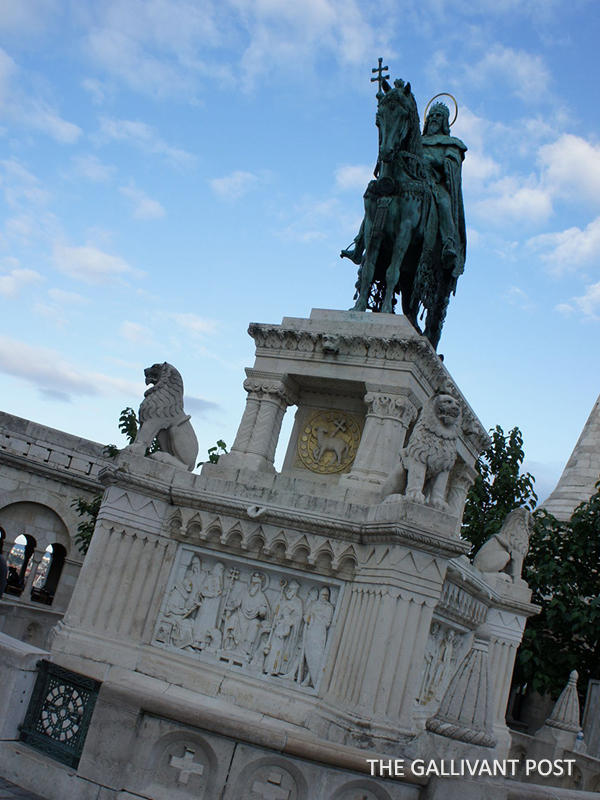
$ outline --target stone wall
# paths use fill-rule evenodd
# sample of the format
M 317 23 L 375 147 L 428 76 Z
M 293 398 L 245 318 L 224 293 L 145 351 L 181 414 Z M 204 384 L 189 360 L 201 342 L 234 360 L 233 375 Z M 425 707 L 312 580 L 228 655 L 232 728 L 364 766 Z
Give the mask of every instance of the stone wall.
M 17 536 L 26 536 L 32 544 L 32 551 L 28 555 L 33 564 L 20 595 L 5 593 L 0 603 L 0 628 L 4 633 L 38 647 L 45 645 L 50 628 L 62 618 L 76 583 L 83 559 L 75 541 L 80 518 L 71 505 L 76 498 L 90 499 L 103 488 L 98 480 L 98 472 L 107 462 L 101 444 L 62 432 L 0 411 L 0 534 L 3 554 L 7 557 Z M 49 605 L 31 592 L 37 569 L 48 546 L 57 544 L 64 549 L 64 563 Z

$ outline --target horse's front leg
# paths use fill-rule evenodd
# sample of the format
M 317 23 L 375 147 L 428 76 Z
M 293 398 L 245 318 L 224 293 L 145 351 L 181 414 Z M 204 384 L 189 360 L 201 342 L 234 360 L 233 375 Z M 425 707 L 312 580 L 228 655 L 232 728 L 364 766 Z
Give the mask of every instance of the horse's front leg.
M 389 266 L 386 272 L 386 292 L 382 307 L 382 313 L 392 313 L 393 309 L 393 302 L 395 295 L 395 289 L 400 277 L 401 266 L 411 241 L 412 227 L 409 220 L 403 220 L 400 224 L 398 232 L 395 240 L 392 254 Z
M 395 227 L 396 235 L 390 263 L 386 273 L 386 292 L 382 308 L 382 313 L 392 313 L 396 287 L 399 281 L 403 261 L 410 245 L 413 235 L 419 224 L 420 212 L 420 206 L 412 201 L 399 205 L 398 214 L 398 221 Z
M 364 238 L 365 253 L 360 271 L 360 285 L 358 298 L 352 310 L 365 311 L 367 307 L 375 271 L 375 267 L 381 243 L 381 236 L 377 234 L 373 235 L 373 218 L 378 204 L 370 198 L 365 198 L 365 216 L 363 220 L 363 226 L 362 230 Z
M 373 281 L 377 259 L 381 245 L 381 237 L 371 238 L 366 253 L 363 265 L 361 269 L 361 283 L 359 296 L 352 310 L 361 311 L 366 311 Z

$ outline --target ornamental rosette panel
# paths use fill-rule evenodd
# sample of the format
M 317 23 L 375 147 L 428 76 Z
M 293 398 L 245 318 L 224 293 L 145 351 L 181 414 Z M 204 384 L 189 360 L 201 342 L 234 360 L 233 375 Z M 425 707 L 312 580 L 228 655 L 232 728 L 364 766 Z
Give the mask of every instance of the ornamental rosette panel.
M 68 766 L 77 769 L 91 721 L 101 682 L 63 668 L 42 659 L 38 664 L 39 671 L 24 722 L 20 727 L 20 740 L 55 760 Z

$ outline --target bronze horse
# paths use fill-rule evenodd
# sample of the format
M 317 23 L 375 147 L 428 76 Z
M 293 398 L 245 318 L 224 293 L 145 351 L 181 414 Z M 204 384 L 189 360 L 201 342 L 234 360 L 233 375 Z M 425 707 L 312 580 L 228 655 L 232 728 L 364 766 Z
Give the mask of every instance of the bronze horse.
M 385 313 L 393 313 L 397 293 L 401 294 L 403 312 L 418 330 L 417 317 L 419 310 L 419 299 L 414 297 L 413 286 L 419 262 L 426 216 L 431 202 L 431 194 L 424 168 L 423 150 L 417 106 L 409 84 L 397 79 L 393 87 L 380 97 L 375 123 L 379 129 L 379 155 L 375 172 L 376 180 L 370 182 L 364 196 L 365 216 L 354 249 L 342 250 L 342 255 L 361 265 L 358 274 L 356 302 L 353 310 L 364 311 L 368 308 Z

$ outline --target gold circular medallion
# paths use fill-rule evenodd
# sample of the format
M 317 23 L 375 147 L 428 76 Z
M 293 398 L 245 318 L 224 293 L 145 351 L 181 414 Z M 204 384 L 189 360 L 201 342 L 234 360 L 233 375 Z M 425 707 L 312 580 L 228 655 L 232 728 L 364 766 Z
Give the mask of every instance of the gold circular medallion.
M 339 411 L 321 411 L 311 416 L 303 425 L 298 442 L 298 454 L 303 466 L 314 472 L 325 474 L 330 474 L 345 471 L 354 460 L 360 439 L 360 427 L 356 420 L 347 413 Z

